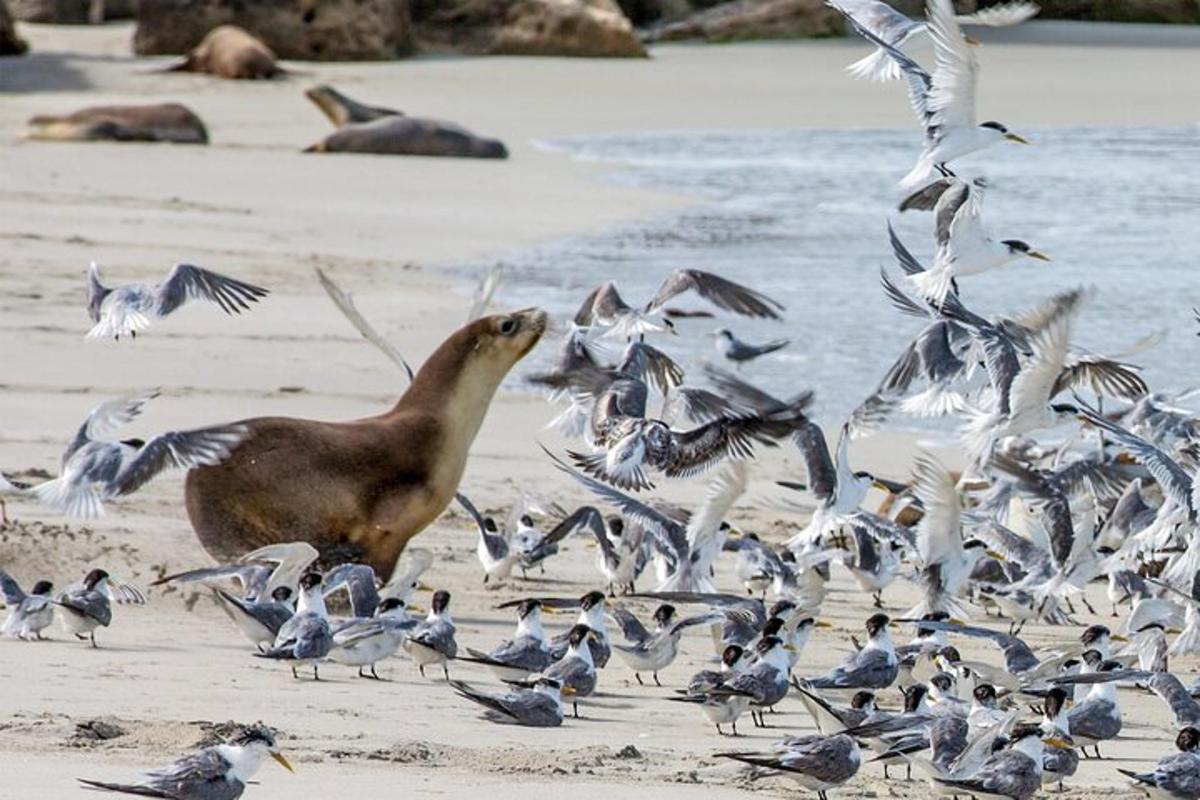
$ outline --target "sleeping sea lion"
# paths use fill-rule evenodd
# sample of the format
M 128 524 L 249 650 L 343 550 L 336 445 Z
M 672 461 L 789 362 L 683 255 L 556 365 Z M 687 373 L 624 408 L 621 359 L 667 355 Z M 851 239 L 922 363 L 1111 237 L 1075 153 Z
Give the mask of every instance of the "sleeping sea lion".
M 307 148 L 304 152 L 347 152 L 373 154 L 489 158 L 507 158 L 508 153 L 503 143 L 498 140 L 478 137 L 469 131 L 452 123 L 404 116 L 386 116 L 367 122 L 346 124 L 319 142 Z
M 275 77 L 285 72 L 277 63 L 275 54 L 265 44 L 243 29 L 233 25 L 221 25 L 209 31 L 198 45 L 183 59 L 168 67 L 166 71 L 184 71 L 208 73 L 225 79 L 267 79 Z
M 367 105 L 354 100 L 327 85 L 319 85 L 306 91 L 305 95 L 339 128 L 351 123 L 362 123 L 388 116 L 403 116 L 402 112 L 387 108 Z
M 326 422 L 280 417 L 254 418 L 241 422 L 250 432 L 222 464 L 190 470 L 186 482 L 186 508 L 202 547 L 217 560 L 231 559 L 264 545 L 301 540 L 316 546 L 325 562 L 360 561 L 370 565 L 382 576 L 389 575 L 408 542 L 441 514 L 457 490 L 470 448 L 495 391 L 512 366 L 531 350 L 546 329 L 546 314 L 537 308 L 483 317 L 456 331 L 430 356 L 394 407 L 381 415 L 348 422 Z
M 102 140 L 113 141 L 168 142 L 187 144 L 205 144 L 209 141 L 207 131 L 201 119 L 187 107 L 176 103 L 89 107 L 68 115 L 39 115 L 28 120 L 31 127 L 29 137 L 37 140 L 90 141 Z

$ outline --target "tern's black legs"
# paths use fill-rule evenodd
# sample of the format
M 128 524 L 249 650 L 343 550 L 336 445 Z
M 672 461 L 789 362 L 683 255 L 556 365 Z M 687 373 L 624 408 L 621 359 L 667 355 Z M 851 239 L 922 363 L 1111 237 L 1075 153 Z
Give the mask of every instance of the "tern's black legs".
M 656 672 L 653 673 L 653 678 L 656 685 L 657 686 L 661 687 L 662 685 Z
M 641 685 L 644 686 L 644 682 L 640 675 L 640 673 L 635 672 L 635 677 L 640 686 Z

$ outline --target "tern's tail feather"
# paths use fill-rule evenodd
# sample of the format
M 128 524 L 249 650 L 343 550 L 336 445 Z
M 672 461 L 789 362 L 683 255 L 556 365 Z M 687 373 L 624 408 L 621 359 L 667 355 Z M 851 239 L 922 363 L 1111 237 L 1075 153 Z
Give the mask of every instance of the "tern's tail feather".
M 22 492 L 30 489 L 30 484 L 18 481 L 13 481 L 8 478 L 2 473 L 0 473 L 0 492 Z
M 117 338 L 131 334 L 149 327 L 150 321 L 144 314 L 139 311 L 128 309 L 119 306 L 104 314 L 96 324 L 87 333 L 86 338 Z
M 154 798 L 165 798 L 169 800 L 176 796 L 148 786 L 120 784 L 101 782 L 84 779 L 77 779 L 84 787 L 93 790 L 114 792 Z
M 927 152 L 923 152 L 910 172 L 897 184 L 906 197 L 918 189 L 930 183 L 934 173 L 934 162 Z
M 900 410 L 905 413 L 924 418 L 942 417 L 957 413 L 963 406 L 963 399 L 962 395 L 941 384 L 934 384 L 924 391 L 905 399 L 900 405 Z
M 100 492 L 94 485 L 74 486 L 63 478 L 59 477 L 40 484 L 30 490 L 39 502 L 67 516 L 82 519 L 94 519 L 104 516 L 104 510 Z
M 949 269 L 937 267 L 908 276 L 909 280 L 922 296 L 928 301 L 941 307 L 950 291 L 952 286 L 952 276 Z
M 845 70 L 852 78 L 880 82 L 898 80 L 901 76 L 900 65 L 883 50 L 877 48 L 873 53 L 847 66 Z

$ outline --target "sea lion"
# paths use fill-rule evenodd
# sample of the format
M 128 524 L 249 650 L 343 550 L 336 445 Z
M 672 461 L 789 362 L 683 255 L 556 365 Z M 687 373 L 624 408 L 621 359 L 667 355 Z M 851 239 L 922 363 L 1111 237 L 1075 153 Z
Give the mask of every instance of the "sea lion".
M 208 32 L 202 40 L 185 58 L 168 67 L 166 71 L 184 71 L 208 73 L 225 79 L 271 79 L 286 72 L 277 64 L 275 55 L 269 47 L 242 28 L 232 25 L 221 25 Z
M 430 356 L 393 408 L 378 416 L 338 423 L 279 417 L 253 418 L 241 422 L 250 432 L 222 464 L 190 470 L 186 482 L 186 508 L 193 527 L 205 551 L 224 562 L 264 545 L 301 540 L 316 546 L 325 562 L 359 561 L 388 576 L 409 540 L 440 515 L 456 492 L 470 448 L 496 389 L 512 366 L 529 352 L 545 332 L 547 317 L 539 308 L 507 314 L 479 318 L 455 332 Z
M 387 108 L 371 106 L 358 102 L 327 85 L 319 85 L 305 91 L 305 95 L 339 128 L 351 123 L 362 123 L 389 116 L 404 116 L 402 112 Z
M 489 158 L 507 158 L 507 148 L 498 140 L 478 137 L 469 131 L 452 123 L 404 116 L 386 116 L 367 122 L 346 124 L 319 142 L 307 148 L 303 152 L 347 152 L 373 154 Z
M 185 106 L 175 103 L 161 104 L 98 106 L 86 108 L 68 115 L 39 115 L 30 119 L 30 138 L 39 140 L 88 141 L 104 140 L 111 141 L 169 142 L 185 144 L 208 144 L 208 135 L 205 125 L 197 115 Z

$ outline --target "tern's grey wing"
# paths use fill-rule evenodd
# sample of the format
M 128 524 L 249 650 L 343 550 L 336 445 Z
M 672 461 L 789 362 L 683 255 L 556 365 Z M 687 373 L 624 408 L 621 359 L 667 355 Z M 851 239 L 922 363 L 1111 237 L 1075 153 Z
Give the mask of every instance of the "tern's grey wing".
M 155 391 L 145 395 L 122 397 L 102 402 L 91 410 L 62 456 L 64 463 L 85 444 L 107 438 L 117 429 L 137 417 L 142 411 L 147 403 L 159 394 Z
M 528 691 L 512 693 L 504 696 L 500 699 L 505 706 L 509 715 L 522 724 L 533 727 L 555 727 L 561 725 L 563 719 L 561 706 L 552 698 L 537 692 Z
M 731 680 L 726 681 L 720 692 L 730 694 L 739 694 L 750 697 L 756 702 L 764 702 L 771 697 L 778 678 L 778 670 L 771 665 L 760 663 L 739 674 Z
M 1140 367 L 1093 354 L 1070 355 L 1052 390 L 1051 397 L 1069 389 L 1086 389 L 1100 396 L 1107 396 L 1134 402 L 1148 393 L 1148 386 L 1138 373 Z
M 679 269 L 672 273 L 660 286 L 654 297 L 646 305 L 646 311 L 652 311 L 660 308 L 672 298 L 688 290 L 693 290 L 722 309 L 746 316 L 778 319 L 784 307 L 769 296 L 709 272 L 691 269 Z
M 1112 703 L 1104 699 L 1089 699 L 1073 707 L 1068 713 L 1070 731 L 1073 736 L 1090 738 L 1101 741 L 1113 738 L 1121 731 L 1122 723 L 1120 714 L 1116 712 Z
M 731 373 L 710 363 L 705 363 L 704 370 L 706 376 L 722 395 L 735 404 L 764 415 L 777 412 L 791 406 L 801 407 L 800 401 L 806 396 L 802 395 L 790 403 L 773 396 L 752 385 Z M 807 398 L 811 402 L 811 393 Z
M 855 550 L 856 554 L 855 567 L 862 571 L 873 574 L 877 571 L 880 563 L 878 545 L 874 537 L 864 525 L 855 524 L 852 520 L 850 524 L 855 541 Z
M 1197 704 L 1177 677 L 1170 673 L 1164 672 L 1159 672 L 1150 677 L 1147 684 L 1152 691 L 1170 707 L 1174 715 L 1175 724 L 1177 728 L 1200 725 L 1200 704 Z
M 926 268 L 917 260 L 899 238 L 889 221 L 887 227 L 894 256 L 905 275 L 911 276 L 925 272 Z
M 825 675 L 809 681 L 810 686 L 819 689 L 842 688 L 885 688 L 892 683 L 897 674 L 897 666 L 895 661 L 889 661 L 885 652 L 873 648 L 857 652 L 847 663 L 840 666 Z
M 533 672 L 539 671 L 547 667 L 551 662 L 550 652 L 545 643 L 541 640 L 531 636 L 522 636 L 512 640 L 507 640 L 486 654 L 488 659 L 498 663 L 519 668 L 526 668 Z
M 335 305 L 367 341 L 382 352 L 393 362 L 405 370 L 411 383 L 415 373 L 396 347 L 374 328 L 358 310 L 351 295 L 340 287 L 319 268 L 314 268 L 320 283 Z
M 644 625 L 624 606 L 616 605 L 609 612 L 612 618 L 619 626 L 625 639 L 634 644 L 641 644 L 650 639 L 652 635 Z
M 157 304 L 156 313 L 160 316 L 168 315 L 192 299 L 203 299 L 218 304 L 227 314 L 239 313 L 250 308 L 249 303 L 257 301 L 268 294 L 268 290 L 191 265 L 179 263 L 175 265 L 164 282 L 157 287 Z
M 245 601 L 217 588 L 216 592 L 224 603 L 226 609 L 236 607 L 246 614 L 252 617 L 266 629 L 277 635 L 282 628 L 294 615 L 294 610 L 287 604 L 275 601 L 257 602 Z
M 816 499 L 824 503 L 832 503 L 836 497 L 837 487 L 837 472 L 830 454 L 825 435 L 820 426 L 813 422 L 808 422 L 800 427 L 793 437 L 805 460 L 809 490 Z
M 639 523 L 656 534 L 664 537 L 674 545 L 683 543 L 685 547 L 679 554 L 686 552 L 686 527 L 649 506 L 637 500 L 616 488 L 583 474 L 573 469 L 548 450 L 543 448 L 558 469 L 566 473 L 599 497 L 620 509 L 623 514 Z
M 227 425 L 186 431 L 173 431 L 161 434 L 148 441 L 124 466 L 108 485 L 108 491 L 114 495 L 126 495 L 135 491 L 162 471 L 168 468 L 190 469 L 195 467 L 220 463 L 244 438 L 248 430 L 242 425 Z
M 322 658 L 327 655 L 333 644 L 332 632 L 327 620 L 315 614 L 305 614 L 294 631 L 295 642 L 292 646 L 293 655 L 297 659 L 303 659 Z
M 675 390 L 670 396 L 669 402 L 672 410 L 670 415 L 664 414 L 664 419 L 678 420 L 681 416 L 693 421 L 702 423 L 733 414 L 735 409 L 728 399 L 721 395 L 707 390 L 687 387 Z
M 94 620 L 103 626 L 109 625 L 112 617 L 111 604 L 107 597 L 98 591 L 79 589 L 63 593 L 56 600 L 57 604 L 66 608 L 76 613 Z
M 573 322 L 578 326 L 590 326 L 603 319 L 610 319 L 618 314 L 631 309 L 621 297 L 613 282 L 609 281 L 598 286 L 589 293 L 577 312 Z
M 1035 572 L 1049 563 L 1049 554 L 1031 541 L 997 522 L 990 520 L 973 530 L 974 534 L 984 541 L 987 545 L 998 552 L 1010 561 L 1019 564 L 1028 572 Z
M 943 716 L 936 719 L 930 727 L 929 732 L 929 740 L 931 751 L 931 760 L 944 771 L 948 771 L 950 765 L 966 748 L 968 743 L 969 725 L 964 718 L 957 716 Z
M 664 352 L 643 342 L 634 341 L 628 345 L 616 371 L 654 384 L 662 394 L 666 395 L 683 381 L 684 371 L 678 363 Z
M 965 792 L 996 797 L 1025 798 L 1032 797 L 1041 787 L 1041 765 L 1035 763 L 1029 756 L 1015 750 L 1006 750 L 991 756 L 972 778 L 965 780 L 952 780 L 934 779 L 944 785 L 965 790 Z
M 457 652 L 457 644 L 455 640 L 455 627 L 444 620 L 437 620 L 432 623 L 427 623 L 420 626 L 410 635 L 410 639 L 449 658 L 454 658 Z
M 17 607 L 27 596 L 25 592 L 21 589 L 19 585 L 7 572 L 0 570 L 0 595 L 2 595 L 6 604 L 13 607 Z
M 930 211 L 934 209 L 945 191 L 957 182 L 952 178 L 942 178 L 931 183 L 916 191 L 901 201 L 899 208 L 901 212 L 912 210 Z
M 1159 796 L 1174 798 L 1185 798 L 1200 797 L 1200 758 L 1193 752 L 1174 754 L 1159 761 L 1151 775 L 1152 779 L 1159 790 Z
M 956 19 L 960 25 L 975 25 L 993 27 L 1005 27 L 1015 25 L 1032 18 L 1040 12 L 1040 8 L 1037 3 L 1024 0 L 1012 0 L 1011 2 L 1003 3 L 980 9 L 972 14 L 956 15 Z
M 570 687 L 578 690 L 582 688 L 585 695 L 590 686 L 594 684 L 595 674 L 581 658 L 565 657 L 555 662 L 543 671 L 544 676 L 558 679 L 564 687 Z
M 102 284 L 99 265 L 94 261 L 89 264 L 88 281 L 88 310 L 89 316 L 94 323 L 100 321 L 101 307 L 105 298 L 110 294 L 111 290 Z
M 899 525 L 886 518 L 874 513 L 860 510 L 849 517 L 854 524 L 865 527 L 878 540 L 887 539 L 893 542 L 915 548 L 916 544 L 915 535 L 911 529 Z
M 949 242 L 954 221 L 960 210 L 966 209 L 969 214 L 971 188 L 970 184 L 961 180 L 955 180 L 941 195 L 934 210 L 935 218 L 935 239 L 939 247 L 945 247 Z
M 931 113 L 929 106 L 929 97 L 933 84 L 930 74 L 903 52 L 877 35 L 868 28 L 857 21 L 853 15 L 845 15 L 859 34 L 885 51 L 897 64 L 904 74 L 907 83 L 910 102 L 919 121 L 923 126 L 928 124 Z
M 1103 415 L 1086 406 L 1082 406 L 1084 416 L 1094 425 L 1109 433 L 1127 449 L 1141 462 L 1159 484 L 1164 494 L 1182 508 L 1187 509 L 1191 507 L 1192 479 L 1179 464 L 1160 449 L 1109 420 Z
M 964 325 L 983 351 L 984 363 L 997 403 L 997 412 L 1006 416 L 1010 409 L 1010 389 L 1021 368 L 1016 349 L 1011 338 L 995 326 L 967 311 L 952 293 L 946 297 L 942 312 L 952 319 Z
M 899 45 L 916 29 L 923 27 L 923 23 L 906 16 L 880 0 L 827 0 L 828 4 L 847 16 L 851 16 L 861 25 L 868 28 L 882 39 L 894 45 Z
M 779 758 L 784 769 L 803 773 L 825 784 L 839 784 L 848 780 L 855 775 L 861 762 L 855 755 L 857 748 L 856 742 L 850 737 L 843 734 L 838 734 L 833 736 L 825 737 L 807 743 L 789 751 Z
M 327 596 L 344 586 L 348 594 L 353 615 L 357 617 L 370 617 L 379 606 L 380 598 L 376 585 L 376 575 L 372 566 L 361 564 L 344 564 L 335 568 L 325 575 L 323 583 L 323 593 Z
M 687 477 L 704 471 L 726 458 L 743 459 L 753 456 L 753 444 L 765 422 L 759 417 L 720 417 L 696 428 L 686 431 L 670 431 L 670 446 L 663 461 L 657 465 L 668 477 Z
M 147 780 L 141 786 L 161 793 L 152 795 L 146 792 L 148 796 L 168 798 L 186 798 L 190 800 L 238 800 L 246 786 L 239 781 L 226 779 L 231 764 L 214 748 L 206 748 L 197 753 L 180 759 L 167 767 L 147 773 Z
M 205 568 L 200 568 L 167 575 L 150 583 L 150 586 L 157 586 L 169 583 L 181 583 L 202 582 L 234 579 L 240 583 L 245 597 L 260 597 L 272 571 L 272 567 L 253 563 L 237 563 Z

